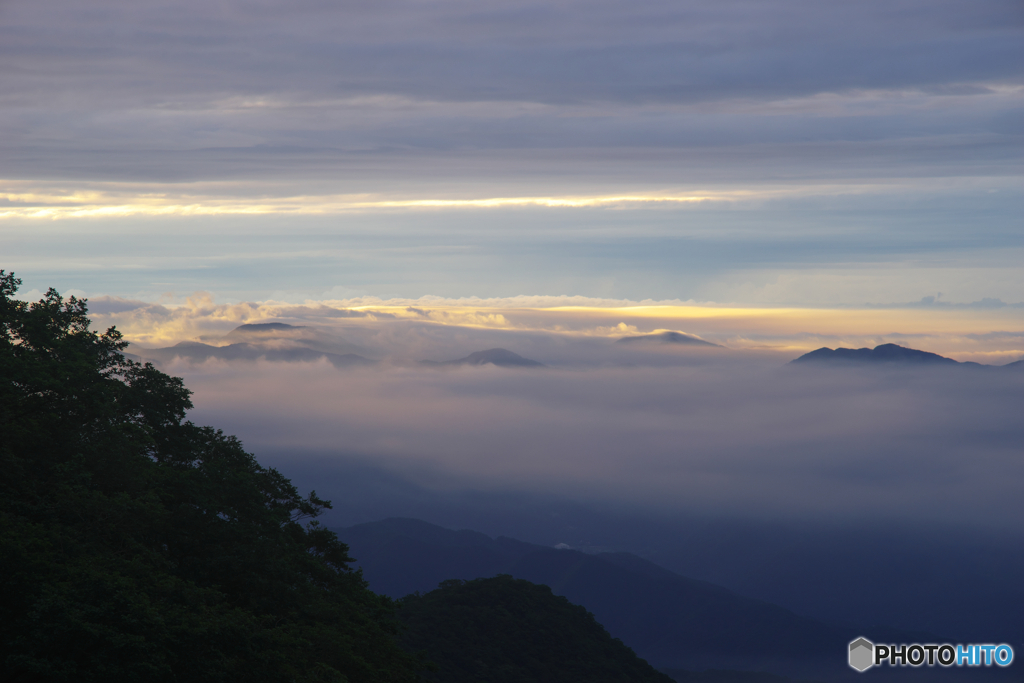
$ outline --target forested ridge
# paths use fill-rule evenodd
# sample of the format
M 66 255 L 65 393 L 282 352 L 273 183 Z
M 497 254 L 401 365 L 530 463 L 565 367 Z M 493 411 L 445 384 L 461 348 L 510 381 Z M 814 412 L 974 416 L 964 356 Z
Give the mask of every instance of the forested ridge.
M 408 627 L 402 641 L 410 648 L 428 653 L 438 668 L 426 677 L 439 683 L 475 683 L 479 681 L 494 683 L 588 683 L 596 681 L 614 681 L 624 683 L 672 683 L 672 679 L 657 671 L 618 639 L 613 639 L 586 609 L 552 593 L 550 588 L 506 575 L 468 581 L 448 580 L 426 595 L 412 594 L 401 599 L 400 617 Z

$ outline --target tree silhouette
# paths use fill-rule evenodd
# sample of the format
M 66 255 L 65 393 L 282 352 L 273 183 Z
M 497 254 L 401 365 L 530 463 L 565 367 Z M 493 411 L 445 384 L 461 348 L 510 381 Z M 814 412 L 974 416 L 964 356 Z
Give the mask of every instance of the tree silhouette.
M 181 380 L 123 357 L 126 343 L 114 327 L 101 334 L 90 331 L 86 300 L 61 297 L 53 288 L 35 304 L 14 299 L 21 281 L 0 270 L 0 642 L 0 678 L 7 681 L 415 681 L 418 663 L 398 647 L 392 601 L 368 591 L 360 573 L 349 568 L 348 548 L 315 521 L 300 524 L 331 506 L 312 493 L 304 497 L 276 470 L 262 467 L 236 438 L 185 420 L 191 397 Z

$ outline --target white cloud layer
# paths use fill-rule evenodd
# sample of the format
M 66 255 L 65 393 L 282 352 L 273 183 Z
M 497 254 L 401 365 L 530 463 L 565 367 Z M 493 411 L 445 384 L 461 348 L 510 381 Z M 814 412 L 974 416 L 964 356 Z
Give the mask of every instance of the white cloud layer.
M 761 360 L 733 353 L 674 366 L 528 370 L 483 367 L 445 372 L 412 368 L 337 371 L 328 364 L 219 363 L 172 367 L 196 391 L 194 418 L 236 432 L 254 451 L 273 451 L 280 466 L 287 467 L 289 453 L 300 462 L 308 453 L 365 461 L 444 492 L 466 489 L 540 493 L 637 506 L 655 511 L 743 518 L 947 524 L 1021 530 L 1017 484 L 1024 474 L 1018 448 L 1022 435 L 1016 413 L 1024 394 L 1024 373 L 1007 371 L 861 372 L 779 367 L 777 359 Z

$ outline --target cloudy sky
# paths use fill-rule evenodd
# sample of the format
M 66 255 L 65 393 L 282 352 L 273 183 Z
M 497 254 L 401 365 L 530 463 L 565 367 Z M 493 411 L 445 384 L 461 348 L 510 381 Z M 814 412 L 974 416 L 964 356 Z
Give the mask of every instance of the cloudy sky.
M 356 1 L 176 0 L 156 3 L 4 0 L 0 5 L 0 245 L 5 269 L 19 271 L 30 290 L 55 285 L 64 290 L 176 303 L 201 290 L 224 302 L 376 297 L 566 295 L 626 300 L 675 300 L 763 306 L 821 306 L 937 302 L 1024 302 L 1021 162 L 1024 149 L 1024 7 L 1016 0 L 755 1 L 479 0 Z

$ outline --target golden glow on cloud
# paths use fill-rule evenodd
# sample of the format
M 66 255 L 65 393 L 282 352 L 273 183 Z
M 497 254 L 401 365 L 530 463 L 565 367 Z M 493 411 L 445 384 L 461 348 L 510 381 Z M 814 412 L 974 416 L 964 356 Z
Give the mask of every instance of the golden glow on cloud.
M 167 346 L 185 340 L 214 340 L 239 325 L 271 320 L 318 327 L 345 336 L 354 330 L 398 340 L 417 325 L 456 327 L 471 335 L 501 332 L 552 335 L 567 338 L 612 338 L 670 330 L 693 334 L 732 349 L 798 354 L 824 346 L 867 347 L 890 342 L 947 355 L 962 360 L 995 363 L 1016 361 L 1024 352 L 1024 310 L 1018 308 L 982 309 L 896 308 L 892 309 L 757 308 L 683 302 L 639 302 L 593 299 L 581 302 L 582 297 L 514 297 L 507 299 L 470 300 L 433 297 L 399 300 L 359 299 L 316 301 L 294 304 L 273 301 L 217 305 L 209 295 L 198 294 L 178 305 L 139 304 L 133 309 L 117 313 L 92 315 L 98 330 L 116 324 L 130 341 L 146 346 Z
M 784 197 L 888 191 L 893 189 L 862 185 L 815 185 L 720 189 L 682 189 L 585 195 L 573 194 L 539 196 L 531 194 L 472 197 L 432 197 L 373 194 L 292 193 L 296 188 L 261 186 L 257 183 L 211 182 L 192 184 L 124 183 L 92 183 L 87 187 L 65 187 L 54 183 L 0 179 L 0 219 L 41 219 L 45 220 L 110 218 L 140 216 L 197 216 L 286 214 L 291 215 L 319 215 L 383 210 L 478 209 L 520 207 L 576 208 L 697 204 L 707 202 L 733 202 Z
M 382 209 L 491 208 L 530 206 L 579 208 L 635 204 L 682 204 L 741 198 L 745 193 L 730 193 L 682 195 L 639 195 L 536 197 L 497 197 L 473 199 L 414 199 L 367 201 L 340 196 L 290 197 L 271 202 L 236 199 L 211 199 L 193 203 L 181 203 L 173 199 L 137 197 L 128 202 L 118 203 L 116 199 L 93 193 L 75 193 L 56 197 L 34 195 L 0 194 L 0 218 L 41 219 L 60 219 L 147 216 L 194 216 L 284 214 L 328 214 Z
M 353 208 L 488 208 L 525 205 L 555 207 L 588 207 L 632 203 L 688 203 L 719 200 L 727 198 L 721 194 L 705 194 L 684 196 L 676 195 L 630 195 L 583 197 L 511 197 L 476 199 L 426 199 L 372 202 L 353 204 Z M 736 192 L 729 196 L 737 196 Z

